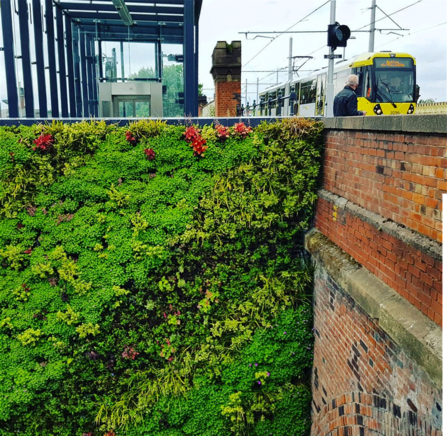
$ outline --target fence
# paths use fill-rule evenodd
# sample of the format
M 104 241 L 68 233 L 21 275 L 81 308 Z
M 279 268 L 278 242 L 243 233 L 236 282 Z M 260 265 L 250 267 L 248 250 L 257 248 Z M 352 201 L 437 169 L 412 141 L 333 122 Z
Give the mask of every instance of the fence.
M 437 102 L 433 103 L 426 103 L 420 104 L 417 106 L 416 113 L 419 114 L 428 114 L 443 113 L 447 113 L 447 102 Z

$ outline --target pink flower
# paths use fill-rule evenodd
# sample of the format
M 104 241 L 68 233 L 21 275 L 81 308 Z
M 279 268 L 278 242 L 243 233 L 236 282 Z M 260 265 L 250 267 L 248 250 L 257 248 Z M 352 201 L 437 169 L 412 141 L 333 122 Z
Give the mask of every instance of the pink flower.
M 123 353 L 122 352 L 122 357 L 126 359 L 130 359 L 135 360 L 136 356 L 140 354 L 141 353 L 136 352 L 133 347 L 126 346 Z

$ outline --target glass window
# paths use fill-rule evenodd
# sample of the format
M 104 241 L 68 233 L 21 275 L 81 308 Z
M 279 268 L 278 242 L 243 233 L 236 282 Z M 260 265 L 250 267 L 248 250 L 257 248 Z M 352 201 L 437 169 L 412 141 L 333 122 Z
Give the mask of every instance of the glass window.
M 414 70 L 383 69 L 375 71 L 376 98 L 377 102 L 392 102 L 397 103 L 410 102 L 414 101 Z
M 301 86 L 300 100 L 300 104 L 308 104 L 315 103 L 316 101 L 316 94 L 317 80 L 315 79 L 310 81 L 302 83 Z
M 369 100 L 371 100 L 372 95 L 371 78 L 371 70 L 369 67 L 365 69 L 363 84 L 362 95 Z
M 183 95 L 184 91 L 183 64 L 183 46 L 178 44 L 162 44 L 162 83 L 164 88 L 163 97 L 163 115 L 166 117 L 180 117 L 184 115 Z

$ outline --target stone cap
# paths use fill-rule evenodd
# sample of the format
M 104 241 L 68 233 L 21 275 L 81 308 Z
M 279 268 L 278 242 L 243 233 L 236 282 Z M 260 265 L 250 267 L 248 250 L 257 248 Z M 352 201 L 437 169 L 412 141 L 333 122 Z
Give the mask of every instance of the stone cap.
M 323 122 L 326 129 L 349 130 L 358 130 L 385 131 L 409 133 L 447 134 L 447 114 L 429 114 L 417 115 L 417 107 L 415 115 L 370 116 L 362 117 L 363 116 L 349 117 L 324 118 Z
M 305 234 L 305 247 L 319 266 L 323 266 L 333 280 L 338 283 L 343 292 L 347 293 L 372 319 L 378 320 L 378 325 L 401 347 L 403 351 L 423 368 L 434 383 L 438 389 L 442 389 L 442 329 L 410 303 L 364 267 L 359 264 L 341 249 L 320 232 L 314 228 Z
M 241 41 L 232 41 L 230 45 L 225 41 L 218 41 L 213 51 L 212 58 L 212 67 L 210 72 L 212 75 L 215 82 L 230 81 L 241 81 Z

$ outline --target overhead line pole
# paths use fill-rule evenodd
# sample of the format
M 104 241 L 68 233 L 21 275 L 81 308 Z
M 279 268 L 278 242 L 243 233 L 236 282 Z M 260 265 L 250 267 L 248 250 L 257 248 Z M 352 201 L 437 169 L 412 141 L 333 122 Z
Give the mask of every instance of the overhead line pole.
M 369 33 L 370 31 L 369 42 L 369 46 L 368 51 L 370 52 L 374 52 L 375 29 L 376 6 L 376 0 L 372 0 L 371 13 L 371 19 L 370 28 Z
M 291 91 L 290 87 L 293 76 L 293 38 L 289 38 L 289 54 L 288 75 L 288 79 L 286 83 L 285 92 L 285 96 L 289 96 Z M 289 114 L 289 110 L 290 106 L 289 105 L 285 105 L 285 113 L 284 115 L 288 116 Z

